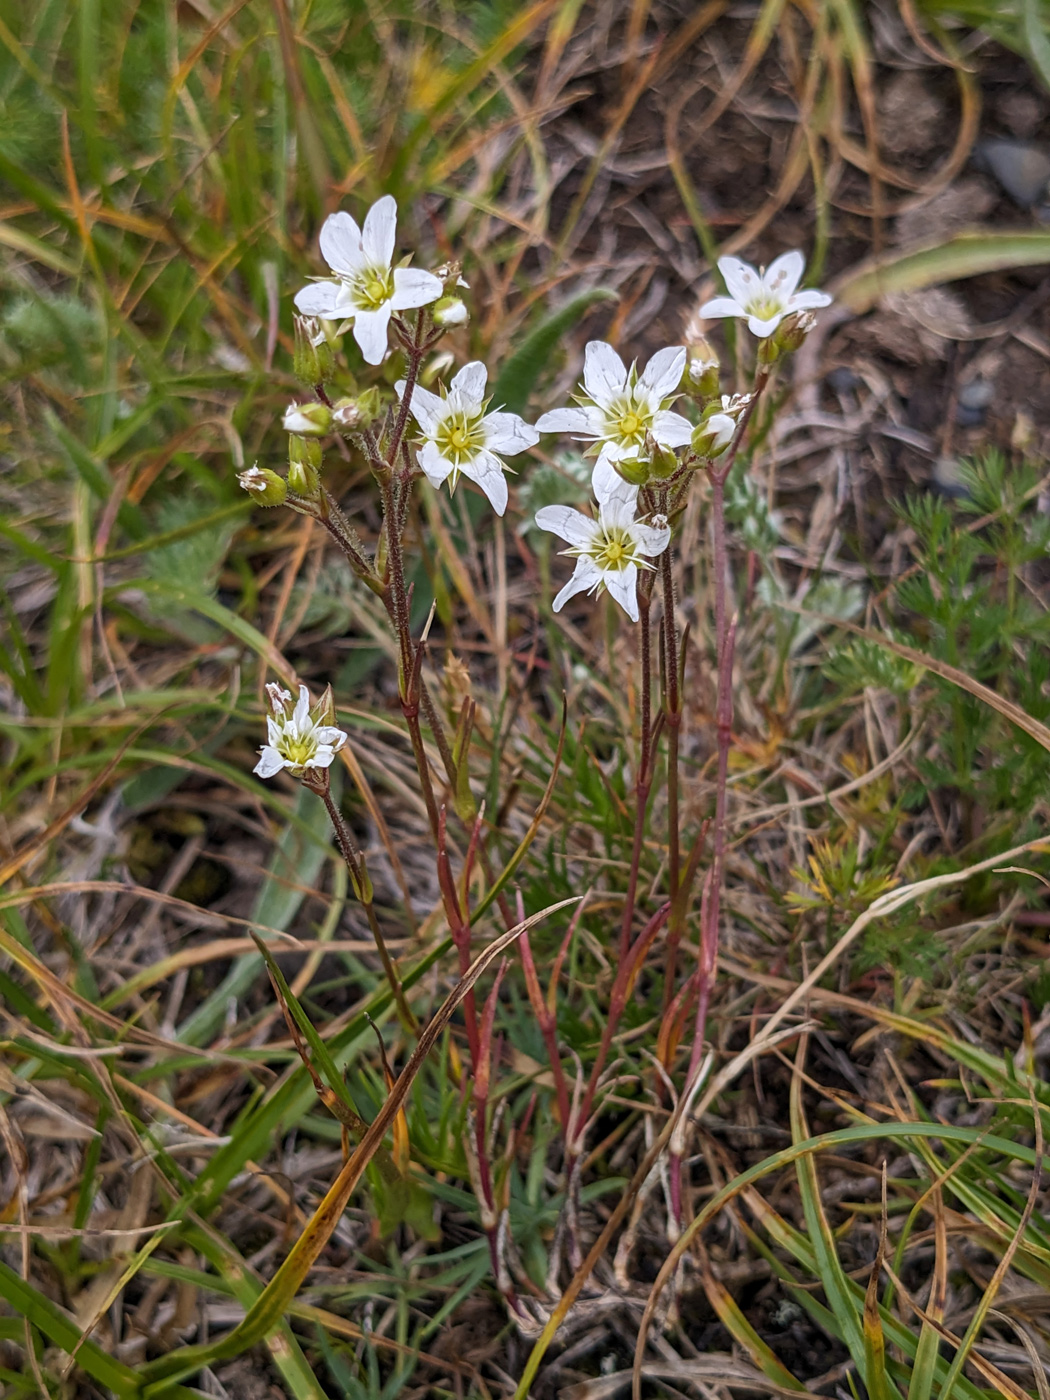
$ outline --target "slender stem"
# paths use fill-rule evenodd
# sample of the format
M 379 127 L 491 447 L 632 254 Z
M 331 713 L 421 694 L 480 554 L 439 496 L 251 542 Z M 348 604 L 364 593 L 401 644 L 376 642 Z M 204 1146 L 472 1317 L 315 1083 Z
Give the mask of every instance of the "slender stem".
M 403 989 L 381 931 L 371 898 L 365 898 L 371 887 L 365 869 L 362 855 L 356 848 L 350 831 L 329 790 L 316 789 L 322 797 L 330 818 L 341 853 L 348 868 L 355 891 L 360 891 L 360 897 L 402 1024 L 412 1034 L 418 1034 L 418 1024 L 405 998 Z
M 636 810 L 630 870 L 622 917 L 619 950 L 620 961 L 625 960 L 631 941 L 631 929 L 635 913 L 641 856 L 643 845 L 647 805 L 651 786 L 650 758 L 651 742 L 651 681 L 650 626 L 651 590 L 645 586 L 646 580 L 642 580 L 638 593 L 641 634 L 642 731 L 635 786 Z

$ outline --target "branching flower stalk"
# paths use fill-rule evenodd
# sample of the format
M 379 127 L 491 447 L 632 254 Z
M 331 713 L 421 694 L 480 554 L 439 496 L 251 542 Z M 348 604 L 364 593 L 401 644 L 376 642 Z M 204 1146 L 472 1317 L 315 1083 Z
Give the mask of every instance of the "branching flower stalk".
M 553 963 L 544 997 L 527 932 L 520 941 L 525 984 L 551 1066 L 556 1111 L 563 1135 L 566 1205 L 557 1240 L 568 1236 L 570 1258 L 581 1254 L 574 1224 L 588 1129 L 607 1079 L 616 1034 L 653 946 L 666 928 L 662 1025 L 656 1048 L 669 1095 L 682 1027 L 695 999 L 694 1039 L 679 1102 L 690 1102 L 697 1085 L 715 978 L 727 842 L 727 782 L 733 718 L 732 677 L 737 619 L 728 617 L 729 564 L 724 490 L 777 359 L 800 345 L 825 294 L 797 290 L 803 269 L 801 253 L 784 254 L 765 272 L 728 258 L 719 263 L 730 294 L 700 307 L 701 316 L 740 316 L 760 340 L 752 394 L 731 398 L 720 393 L 718 360 L 706 342 L 657 350 L 641 371 L 601 340 L 588 343 L 576 405 L 545 413 L 535 427 L 487 399 L 488 371 L 480 360 L 462 364 L 449 383 L 427 387 L 426 360 L 446 332 L 466 321 L 458 263 L 430 272 L 395 263 L 396 205 L 385 195 L 359 225 L 346 213 L 331 215 L 321 231 L 321 249 L 332 273 L 297 293 L 295 372 L 314 400 L 290 405 L 283 419 L 290 440 L 287 475 L 256 465 L 241 473 L 241 484 L 262 506 L 287 506 L 320 522 L 359 580 L 382 601 L 396 646 L 398 696 L 434 848 L 441 902 L 462 979 L 472 967 L 473 920 L 495 900 L 509 930 L 515 922 L 504 887 L 536 832 L 554 786 L 553 775 L 525 841 L 499 874 L 486 846 L 494 831 L 471 790 L 470 759 L 478 705 L 468 694 L 450 731 L 428 690 L 424 672 L 430 623 L 414 638 L 406 546 L 415 482 L 452 493 L 464 478 L 480 489 L 500 517 L 509 505 L 504 457 L 527 452 L 545 431 L 572 434 L 593 458 L 591 512 L 549 504 L 537 511 L 535 525 L 562 538 L 575 567 L 551 603 L 556 613 L 581 594 L 609 594 L 624 618 L 639 625 L 638 737 L 633 776 L 633 827 L 627 879 L 615 934 L 616 966 L 596 1052 L 587 1072 L 579 1066 L 572 1094 L 558 1033 L 557 1003 L 560 972 L 583 910 L 578 906 Z M 688 839 L 682 831 L 680 754 L 687 634 L 678 631 L 672 533 L 698 476 L 709 482 L 717 682 L 714 814 Z M 493 1161 L 503 1105 L 493 1114 L 489 1090 L 502 1045 L 495 1031 L 503 964 L 479 1014 L 472 983 L 461 998 L 468 1055 L 459 1086 L 469 1127 L 465 1150 L 496 1283 L 512 1314 L 525 1318 L 510 1271 L 531 1291 L 510 1237 L 508 1192 L 516 1129 L 509 1125 L 506 1150 Z M 365 858 L 331 792 L 329 767 L 348 737 L 336 727 L 330 689 L 312 707 L 305 686 L 293 708 L 291 694 L 271 685 L 267 738 L 255 771 L 267 779 L 284 770 L 321 798 L 369 928 L 402 1025 L 412 1035 L 419 1030 L 380 927 Z M 384 520 L 373 556 L 323 481 L 323 440 L 341 434 L 364 459 L 377 487 Z M 336 389 L 333 338 L 350 328 L 367 365 L 380 365 L 395 341 L 405 367 L 385 408 L 379 384 L 343 398 Z M 666 737 L 666 887 L 654 912 L 644 909 L 643 862 L 664 733 Z M 711 863 L 701 879 L 699 961 L 678 986 L 678 962 L 710 825 L 713 835 Z M 682 1166 L 687 1136 L 684 1123 L 670 1145 L 670 1231 L 676 1236 L 684 1222 Z M 457 879 L 450 849 L 449 806 L 468 841 Z M 659 704 L 653 710 L 653 596 L 658 601 Z M 474 864 L 480 865 L 489 893 L 471 911 Z M 423 727 L 432 734 L 441 763 L 432 770 Z M 547 1275 L 557 1287 L 557 1258 Z M 682 398 L 690 416 L 674 410 Z

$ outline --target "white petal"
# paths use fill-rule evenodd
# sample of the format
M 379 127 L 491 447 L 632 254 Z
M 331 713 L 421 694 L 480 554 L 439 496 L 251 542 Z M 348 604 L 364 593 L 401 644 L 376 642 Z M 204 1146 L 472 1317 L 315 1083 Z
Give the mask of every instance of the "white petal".
M 305 768 L 326 768 L 330 767 L 334 759 L 334 750 L 328 747 L 320 747 L 311 759 L 306 762 Z
M 583 378 L 587 394 L 599 405 L 606 406 L 614 396 L 623 391 L 627 380 L 627 371 L 622 360 L 612 346 L 603 341 L 591 341 L 586 345 Z
M 703 318 L 741 317 L 747 314 L 744 308 L 732 297 L 720 296 L 712 299 L 702 305 L 699 309 L 699 315 Z
M 670 541 L 671 533 L 669 526 L 656 527 L 637 522 L 633 525 L 633 533 L 642 552 L 648 557 L 656 557 L 666 549 Z
M 365 260 L 363 255 L 361 233 L 356 222 L 348 213 L 341 211 L 329 216 L 322 227 L 320 235 L 320 247 L 322 255 L 334 271 L 342 273 L 351 273 L 359 269 Z
M 397 207 L 394 197 L 386 194 L 370 208 L 364 222 L 362 237 L 362 243 L 365 256 L 370 264 L 384 268 L 390 267 L 395 244 Z
M 573 508 L 559 505 L 552 505 L 541 508 L 536 514 L 536 523 L 542 529 L 555 534 L 571 545 L 578 547 L 585 547 L 593 540 L 598 530 L 597 523 Z
M 424 270 L 408 268 L 396 268 L 393 273 L 394 283 L 394 291 L 390 303 L 394 310 L 414 309 L 432 303 L 441 297 L 443 290 L 442 282 L 432 274 Z
M 376 365 L 382 362 L 387 352 L 388 345 L 387 334 L 391 311 L 391 303 L 387 302 L 374 311 L 360 311 L 356 313 L 353 329 L 353 335 L 367 363 Z
M 413 391 L 410 406 L 411 413 L 427 435 L 432 435 L 446 414 L 446 401 L 417 384 Z M 399 398 L 403 397 L 405 381 L 401 380 L 395 386 Z
M 295 725 L 299 733 L 303 733 L 303 727 L 307 722 L 309 718 L 310 699 L 308 690 L 305 685 L 301 685 L 297 702 L 293 713 L 291 722 Z
M 610 594 L 635 623 L 639 620 L 636 583 L 637 569 L 635 565 L 629 564 L 621 570 L 604 572 L 603 581 Z
M 760 289 L 762 284 L 758 271 L 751 265 L 731 256 L 724 256 L 718 260 L 718 267 L 726 284 L 730 297 L 740 304 L 745 306 Z
M 639 380 L 640 385 L 652 391 L 658 399 L 662 400 L 675 393 L 680 384 L 685 365 L 686 351 L 683 345 L 664 349 L 656 353 L 649 361 Z
M 805 267 L 804 255 L 796 249 L 780 255 L 766 270 L 763 279 L 764 286 L 771 295 L 785 301 L 789 300 L 801 280 Z
M 766 319 L 755 316 L 748 316 L 748 327 L 752 334 L 761 339 L 766 338 L 773 333 L 783 318 L 784 313 L 780 312 Z
M 462 464 L 460 468 L 462 475 L 475 482 L 482 490 L 499 516 L 505 513 L 508 500 L 508 487 L 503 473 L 502 464 L 494 454 L 481 450 L 471 460 Z
M 452 463 L 442 455 L 434 442 L 427 440 L 418 453 L 418 463 L 433 486 L 438 487 L 447 479 L 453 469 Z
M 268 743 L 272 746 L 278 743 L 282 734 L 282 725 L 272 716 L 266 717 Z
M 295 307 L 303 314 L 334 319 L 338 315 L 344 314 L 336 310 L 337 299 L 341 290 L 341 284 L 329 280 L 312 283 L 301 289 L 294 298 Z
M 807 289 L 796 293 L 791 297 L 788 307 L 790 311 L 821 308 L 830 305 L 833 299 L 830 295 L 815 289 Z
M 285 766 L 284 760 L 278 751 L 270 746 L 265 746 L 259 750 L 261 756 L 252 772 L 265 779 L 272 777 Z
M 639 488 L 629 483 L 615 471 L 612 459 L 611 444 L 606 444 L 594 466 L 591 483 L 593 493 L 600 507 L 612 499 L 622 500 L 630 505 L 633 514 Z
M 653 437 L 663 446 L 672 448 L 683 446 L 690 442 L 694 426 L 682 416 L 671 411 L 661 410 L 655 414 L 652 427 Z
M 334 726 L 320 725 L 315 728 L 315 736 L 319 744 L 332 748 L 334 753 L 343 747 L 347 737 L 346 733 Z
M 601 573 L 591 559 L 581 557 L 577 561 L 575 570 L 569 581 L 565 584 L 552 601 L 552 611 L 559 612 L 566 602 L 578 593 L 592 588 L 601 580 Z
M 540 435 L 539 431 L 516 414 L 505 412 L 496 412 L 486 416 L 482 421 L 486 444 L 492 450 L 513 455 L 532 447 L 539 441 Z
M 634 528 L 636 511 L 636 502 L 625 496 L 619 495 L 613 495 L 602 504 L 600 510 L 600 519 L 603 526 L 630 530 Z
M 467 363 L 453 378 L 449 387 L 450 399 L 454 390 L 462 406 L 476 412 L 484 399 L 487 380 L 487 369 L 481 361 Z
M 544 414 L 537 420 L 536 427 L 542 433 L 580 433 L 593 436 L 592 420 L 586 408 L 569 407 L 551 411 Z

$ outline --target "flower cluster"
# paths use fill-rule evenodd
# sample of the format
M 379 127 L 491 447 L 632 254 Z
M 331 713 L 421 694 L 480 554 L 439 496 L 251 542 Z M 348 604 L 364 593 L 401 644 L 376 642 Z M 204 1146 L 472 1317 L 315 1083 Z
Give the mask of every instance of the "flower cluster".
M 582 382 L 572 404 L 542 414 L 534 426 L 487 398 L 488 372 L 481 361 L 467 362 L 447 384 L 425 389 L 418 381 L 426 355 L 445 333 L 465 324 L 469 315 L 458 289 L 466 286 L 455 263 L 430 271 L 395 263 L 397 207 L 389 194 L 374 203 L 360 227 L 347 212 L 333 213 L 322 226 L 319 246 L 331 272 L 297 292 L 295 370 L 315 398 L 288 406 L 282 423 L 290 438 L 287 478 L 255 465 L 241 474 L 241 484 L 263 506 L 286 505 L 321 520 L 340 542 L 353 568 L 381 597 L 386 586 L 380 568 L 360 554 L 358 537 L 323 487 L 323 439 L 340 433 L 361 448 L 381 483 L 396 474 L 406 486 L 417 469 L 436 488 L 466 478 L 478 486 L 500 516 L 508 507 L 507 458 L 534 448 L 543 433 L 566 434 L 585 444 L 591 467 L 592 515 L 561 505 L 546 505 L 536 513 L 535 525 L 565 540 L 575 571 L 553 600 L 555 612 L 576 594 L 607 591 L 631 619 L 638 617 L 637 580 L 669 546 L 669 519 L 680 507 L 696 470 L 728 472 L 750 413 L 751 396 L 720 393 L 718 356 L 706 340 L 705 318 L 740 317 L 761 341 L 759 359 L 766 366 L 801 342 L 811 325 L 813 310 L 831 301 L 823 292 L 799 289 L 805 262 L 798 251 L 782 254 L 766 269 L 757 269 L 731 256 L 718 263 L 728 294 L 705 301 L 686 328 L 686 343 L 657 350 L 642 369 L 625 363 L 611 344 L 595 339 L 586 345 Z M 255 771 L 268 778 L 283 768 L 297 776 L 328 766 L 346 737 L 329 723 L 330 710 L 311 708 L 305 687 L 290 713 L 291 695 L 272 685 L 268 741 Z M 394 385 L 401 410 L 384 408 L 380 384 L 333 402 L 324 386 L 335 376 L 333 338 L 349 329 L 369 365 L 378 365 L 387 357 L 391 330 L 408 357 L 410 373 Z

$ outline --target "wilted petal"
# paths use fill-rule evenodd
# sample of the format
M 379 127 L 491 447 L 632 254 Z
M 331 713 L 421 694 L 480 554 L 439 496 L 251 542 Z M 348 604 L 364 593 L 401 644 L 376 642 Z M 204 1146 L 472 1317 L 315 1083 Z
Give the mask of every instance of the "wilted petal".
M 366 215 L 361 239 L 365 256 L 370 264 L 386 268 L 390 266 L 395 244 L 397 207 L 394 197 L 386 194 L 372 206 Z
M 760 289 L 762 284 L 758 272 L 752 265 L 732 256 L 724 256 L 718 260 L 718 267 L 726 284 L 730 297 L 740 304 L 745 306 Z
M 686 351 L 684 346 L 667 347 L 653 355 L 640 377 L 639 383 L 644 387 L 651 390 L 661 401 L 676 392 L 681 381 L 686 359 Z
M 690 442 L 694 426 L 681 415 L 667 410 L 660 410 L 654 416 L 652 428 L 653 436 L 663 446 L 671 448 L 684 446 Z
M 387 302 L 373 311 L 357 311 L 354 318 L 353 335 L 367 363 L 376 365 L 382 362 L 387 352 L 388 344 L 387 334 L 391 311 L 391 303 Z
M 564 432 L 594 435 L 590 415 L 586 409 L 578 407 L 569 407 L 546 412 L 537 420 L 536 427 L 541 433 L 559 433 Z
M 730 296 L 718 296 L 704 303 L 699 309 L 698 315 L 703 318 L 740 317 L 746 315 L 744 308 Z
M 359 269 L 364 261 L 361 232 L 355 220 L 346 212 L 340 211 L 329 216 L 322 227 L 320 235 L 320 248 L 323 256 L 333 270 L 340 273 L 351 274 Z
M 602 580 L 600 571 L 591 559 L 582 557 L 577 560 L 575 571 L 569 581 L 565 584 L 552 601 L 553 612 L 559 612 L 566 602 L 580 592 L 590 590 Z
M 798 250 L 793 250 L 778 256 L 766 270 L 763 279 L 763 284 L 770 294 L 786 302 L 795 291 L 804 272 L 805 262 L 803 254 Z
M 586 546 L 593 540 L 598 529 L 597 523 L 573 508 L 560 505 L 552 505 L 541 508 L 536 514 L 536 523 L 542 529 L 555 534 L 571 545 L 577 547 Z
M 395 310 L 413 309 L 432 303 L 441 297 L 443 290 L 442 282 L 432 274 L 424 270 L 408 268 L 398 268 L 393 271 L 394 291 L 389 304 Z
M 332 319 L 344 313 L 336 308 L 342 285 L 329 280 L 315 282 L 301 289 L 294 298 L 294 304 L 299 311 L 304 314 Z
M 604 574 L 603 581 L 610 594 L 635 623 L 639 620 L 636 583 L 637 569 L 634 564 L 629 564 L 621 570 L 608 571 Z
M 484 398 L 487 379 L 487 368 L 480 360 L 466 364 L 455 376 L 448 387 L 450 400 L 454 393 L 459 400 L 460 406 L 476 412 Z
M 532 447 L 539 441 L 540 435 L 539 431 L 516 414 L 505 412 L 496 412 L 486 416 L 482 421 L 487 446 L 494 451 L 513 455 Z
M 610 344 L 600 341 L 591 341 L 586 345 L 583 378 L 587 394 L 598 404 L 604 406 L 626 386 L 627 371 L 623 361 Z
M 346 741 L 347 735 L 337 727 L 324 725 L 316 728 L 315 733 L 318 743 L 332 748 L 333 752 L 337 752 Z
M 499 516 L 505 513 L 508 500 L 508 488 L 499 459 L 490 452 L 483 451 L 475 454 L 472 459 L 462 464 L 460 468 L 461 473 L 480 487 Z
M 276 749 L 268 745 L 260 749 L 260 758 L 253 770 L 255 774 L 265 779 L 275 776 L 284 766 L 284 760 Z

